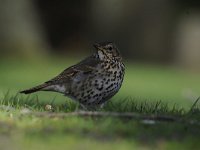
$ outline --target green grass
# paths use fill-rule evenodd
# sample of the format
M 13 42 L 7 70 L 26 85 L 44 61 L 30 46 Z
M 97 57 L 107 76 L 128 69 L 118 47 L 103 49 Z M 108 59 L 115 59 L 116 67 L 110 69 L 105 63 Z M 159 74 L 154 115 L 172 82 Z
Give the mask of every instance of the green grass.
M 42 61 L 40 60 L 34 62 L 16 61 L 2 61 L 0 64 L 0 128 L 0 149 L 66 149 L 132 149 L 198 149 L 200 146 L 199 142 L 200 134 L 200 115 L 199 102 L 195 103 L 199 96 L 200 90 L 199 84 L 200 80 L 198 73 L 192 73 L 182 70 L 177 70 L 175 68 L 141 64 L 132 64 L 126 63 L 126 73 L 124 82 L 121 90 L 103 109 L 97 110 L 100 112 L 117 112 L 121 113 L 128 112 L 132 112 L 138 115 L 138 118 L 125 118 L 108 116 L 106 117 L 84 117 L 76 116 L 60 117 L 58 114 L 72 112 L 77 110 L 78 104 L 73 102 L 69 99 L 57 93 L 41 92 L 29 96 L 16 94 L 20 90 L 34 86 L 52 78 L 68 66 L 78 61 L 75 60 L 59 61 L 56 59 Z M 144 120 L 143 116 L 165 116 L 175 118 L 175 121 L 164 121 Z M 48 114 L 57 113 L 59 116 L 49 117 Z M 52 106 L 52 110 L 45 109 L 47 104 Z M 46 113 L 41 116 L 36 114 L 39 113 Z
M 45 109 L 46 103 L 42 103 L 36 100 L 21 99 L 20 97 L 7 95 L 1 102 L 0 115 L 0 138 L 6 139 L 7 143 L 11 142 L 13 147 L 13 148 L 24 149 L 54 149 L 56 148 L 63 149 L 67 148 L 72 149 L 108 149 L 112 147 L 116 149 L 130 149 L 134 148 L 143 149 L 163 149 L 189 149 L 193 148 L 197 149 L 200 145 L 197 140 L 200 138 L 200 110 L 196 104 L 188 111 L 177 108 L 170 108 L 165 104 L 160 102 L 154 103 L 146 102 L 148 103 L 138 103 L 131 100 L 131 104 L 127 101 L 120 103 L 108 103 L 105 108 L 100 111 L 103 112 L 133 112 L 141 116 L 135 119 L 108 116 L 106 117 L 90 117 L 70 116 L 62 117 L 58 115 L 62 112 L 70 112 L 75 110 L 77 104 L 68 102 L 64 105 L 55 105 L 52 103 L 54 109 L 48 111 Z M 139 118 L 146 115 L 150 116 L 155 115 L 166 116 L 176 118 L 175 121 L 170 121 L 166 120 L 162 121 L 146 120 Z M 56 112 L 53 117 L 49 117 L 52 113 L 52 111 Z M 9 148 L 10 144 L 6 144 L 4 148 Z M 36 115 L 39 112 L 45 115 Z
M 123 85 L 121 89 L 114 99 L 118 98 L 117 99 L 130 97 L 138 100 L 155 101 L 161 100 L 165 102 L 169 102 L 172 107 L 175 103 L 180 105 L 185 108 L 189 108 L 194 101 L 199 97 L 200 90 L 199 85 L 200 82 L 199 73 L 190 73 L 186 71 L 168 67 L 150 65 L 132 64 L 126 63 L 126 70 L 125 79 Z M 0 97 L 4 97 L 3 96 L 9 89 L 11 93 L 15 93 L 20 90 L 34 86 L 52 78 L 66 68 L 66 66 L 72 65 L 79 60 L 59 61 L 56 59 L 46 61 L 37 61 L 28 63 L 24 61 L 19 62 L 17 61 L 8 61 L 0 63 L 0 71 L 1 69 L 0 78 Z M 38 96 L 40 100 L 45 101 L 51 101 L 56 96 L 56 101 L 63 102 L 69 99 L 62 96 L 61 94 L 40 92 L 41 93 L 33 94 Z

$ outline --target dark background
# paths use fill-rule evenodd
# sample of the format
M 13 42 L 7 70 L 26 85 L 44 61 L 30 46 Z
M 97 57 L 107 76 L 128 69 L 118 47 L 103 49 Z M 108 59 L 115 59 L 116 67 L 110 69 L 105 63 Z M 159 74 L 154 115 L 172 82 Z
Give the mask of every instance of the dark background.
M 8 0 L 0 0 L 0 45 L 1 57 L 8 57 L 31 58 L 36 55 L 57 55 L 68 56 L 74 54 L 78 56 L 83 54 L 92 52 L 92 43 L 100 41 L 112 41 L 116 43 L 120 49 L 125 59 L 134 62 L 150 62 L 162 64 L 172 64 L 191 69 L 198 70 L 200 67 L 200 41 L 200 2 L 188 0 L 153 0 L 149 1 L 143 0 L 84 0 L 61 0 L 57 1 L 49 0 L 20 0 L 16 1 Z

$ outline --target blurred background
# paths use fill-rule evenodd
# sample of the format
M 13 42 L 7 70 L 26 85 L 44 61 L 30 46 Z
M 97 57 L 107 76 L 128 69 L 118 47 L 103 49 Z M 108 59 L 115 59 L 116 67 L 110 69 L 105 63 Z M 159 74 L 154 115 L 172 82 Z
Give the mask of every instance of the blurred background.
M 0 0 L 0 70 L 0 98 L 3 98 L 8 89 L 11 93 L 15 93 L 22 89 L 31 87 L 51 78 L 67 67 L 79 61 L 90 54 L 94 51 L 92 43 L 102 41 L 112 41 L 117 44 L 123 56 L 127 69 L 124 84 L 117 97 L 130 97 L 134 99 L 151 100 L 161 100 L 176 103 L 186 107 L 193 103 L 200 95 L 199 79 L 200 73 L 200 2 L 193 0 L 152 0 L 150 1 L 142 0 L 62 0 L 58 1 L 48 0 Z M 42 99 L 49 99 L 53 96 L 59 97 L 55 93 L 48 95 L 43 92 L 37 94 Z M 62 97 L 57 99 L 64 99 Z

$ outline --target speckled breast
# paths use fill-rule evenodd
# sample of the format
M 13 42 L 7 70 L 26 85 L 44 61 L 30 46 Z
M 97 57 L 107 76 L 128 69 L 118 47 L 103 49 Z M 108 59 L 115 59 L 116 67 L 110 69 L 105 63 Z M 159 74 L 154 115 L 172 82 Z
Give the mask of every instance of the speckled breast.
M 101 62 L 95 70 L 89 73 L 85 74 L 83 73 L 78 75 L 74 80 L 71 87 L 71 92 L 69 96 L 73 99 L 79 102 L 84 105 L 91 106 L 95 105 L 99 105 L 103 103 L 109 99 L 117 93 L 121 86 L 123 81 L 125 69 L 123 63 L 119 62 Z

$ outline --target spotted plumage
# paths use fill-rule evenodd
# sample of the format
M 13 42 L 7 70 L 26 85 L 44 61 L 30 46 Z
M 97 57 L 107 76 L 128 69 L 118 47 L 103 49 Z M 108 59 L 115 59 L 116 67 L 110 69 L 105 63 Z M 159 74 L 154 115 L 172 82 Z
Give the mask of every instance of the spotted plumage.
M 117 93 L 121 86 L 123 81 L 125 70 L 124 64 L 122 62 L 122 58 L 116 46 L 111 42 L 103 42 L 105 43 L 94 44 L 95 49 L 96 47 L 96 52 L 92 55 L 77 64 L 66 69 L 56 77 L 48 81 L 43 84 L 20 92 L 27 94 L 39 91 L 53 91 L 61 93 L 77 101 L 84 106 L 88 107 L 92 107 L 97 106 L 102 104 L 108 100 Z

